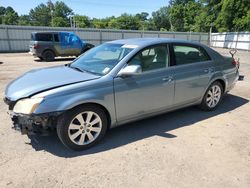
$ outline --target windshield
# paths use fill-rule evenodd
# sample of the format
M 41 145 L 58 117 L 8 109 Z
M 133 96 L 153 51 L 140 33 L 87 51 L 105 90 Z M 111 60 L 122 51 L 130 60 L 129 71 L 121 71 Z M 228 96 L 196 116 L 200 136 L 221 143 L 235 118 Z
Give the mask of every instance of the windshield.
M 126 45 L 120 44 L 118 44 L 106 43 L 92 49 L 85 54 L 74 61 L 70 66 L 70 67 L 75 68 L 81 71 L 84 71 L 100 75 L 105 75 L 116 66 L 118 62 L 122 60 L 125 56 L 133 50 L 133 48 L 127 48 Z

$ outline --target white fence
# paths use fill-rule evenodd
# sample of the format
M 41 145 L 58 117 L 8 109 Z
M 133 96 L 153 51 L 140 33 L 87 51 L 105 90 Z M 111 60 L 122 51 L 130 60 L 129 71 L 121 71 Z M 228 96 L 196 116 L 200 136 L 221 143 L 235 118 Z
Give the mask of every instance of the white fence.
M 160 38 L 158 37 L 165 38 L 174 38 L 183 39 L 200 42 L 207 45 L 209 44 L 209 33 L 180 32 L 170 32 L 148 31 L 143 31 L 121 30 L 95 29 L 91 29 L 79 28 L 75 29 L 73 28 L 49 27 L 27 26 L 14 26 L 0 25 L 0 52 L 6 52 L 29 51 L 29 43 L 31 35 L 31 32 L 42 31 L 72 31 L 76 33 L 82 39 L 92 44 L 97 45 L 107 41 L 119 39 L 134 38 L 153 37 Z
M 214 47 L 231 48 L 246 50 L 250 51 L 250 32 L 226 32 L 224 33 L 212 33 L 211 38 L 211 46 Z

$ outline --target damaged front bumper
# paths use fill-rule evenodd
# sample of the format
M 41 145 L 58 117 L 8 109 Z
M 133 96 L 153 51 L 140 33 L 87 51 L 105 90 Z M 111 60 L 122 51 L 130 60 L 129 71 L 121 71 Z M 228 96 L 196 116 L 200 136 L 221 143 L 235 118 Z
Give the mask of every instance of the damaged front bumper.
M 42 114 L 36 115 L 37 114 L 26 115 L 22 114 L 18 114 L 11 112 L 10 111 L 11 118 L 13 122 L 13 126 L 12 128 L 16 130 L 21 132 L 22 134 L 33 135 L 48 135 L 56 129 L 57 121 L 58 117 L 64 112 L 55 112 Z

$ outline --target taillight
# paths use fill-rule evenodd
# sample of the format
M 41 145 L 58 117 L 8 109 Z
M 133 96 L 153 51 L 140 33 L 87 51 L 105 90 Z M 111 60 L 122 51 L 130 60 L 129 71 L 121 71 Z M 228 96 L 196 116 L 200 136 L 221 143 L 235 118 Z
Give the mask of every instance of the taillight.
M 232 64 L 235 66 L 239 67 L 240 65 L 239 59 L 237 60 L 236 60 L 233 58 Z
M 39 48 L 39 44 L 37 43 L 34 44 L 34 49 L 38 49 Z
M 235 59 L 233 59 L 232 63 L 235 67 L 237 64 L 237 63 Z

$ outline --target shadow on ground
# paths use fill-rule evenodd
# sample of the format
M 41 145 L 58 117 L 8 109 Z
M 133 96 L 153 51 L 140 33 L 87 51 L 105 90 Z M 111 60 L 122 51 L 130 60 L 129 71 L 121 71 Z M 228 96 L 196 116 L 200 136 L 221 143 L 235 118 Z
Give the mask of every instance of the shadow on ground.
M 191 107 L 180 110 L 174 112 L 168 113 L 136 122 L 132 123 L 113 129 L 108 132 L 103 140 L 97 145 L 87 150 L 79 152 L 72 151 L 64 147 L 56 135 L 51 136 L 47 137 L 32 137 L 31 142 L 32 147 L 36 150 L 44 150 L 53 154 L 60 157 L 67 157 L 65 158 L 73 157 L 101 152 L 120 147 L 133 142 L 156 135 L 164 137 L 168 139 L 175 138 L 176 136 L 166 132 L 186 126 L 191 126 L 195 123 L 209 118 L 218 115 L 229 112 L 249 102 L 249 100 L 236 96 L 228 94 L 224 98 L 224 99 L 220 105 L 215 111 L 207 112 L 202 111 L 196 107 Z
M 60 58 L 55 58 L 53 62 L 67 61 L 72 61 L 76 58 L 74 57 L 62 58 L 58 57 Z M 34 59 L 35 62 L 42 62 L 46 63 L 46 61 L 44 61 L 38 58 Z

